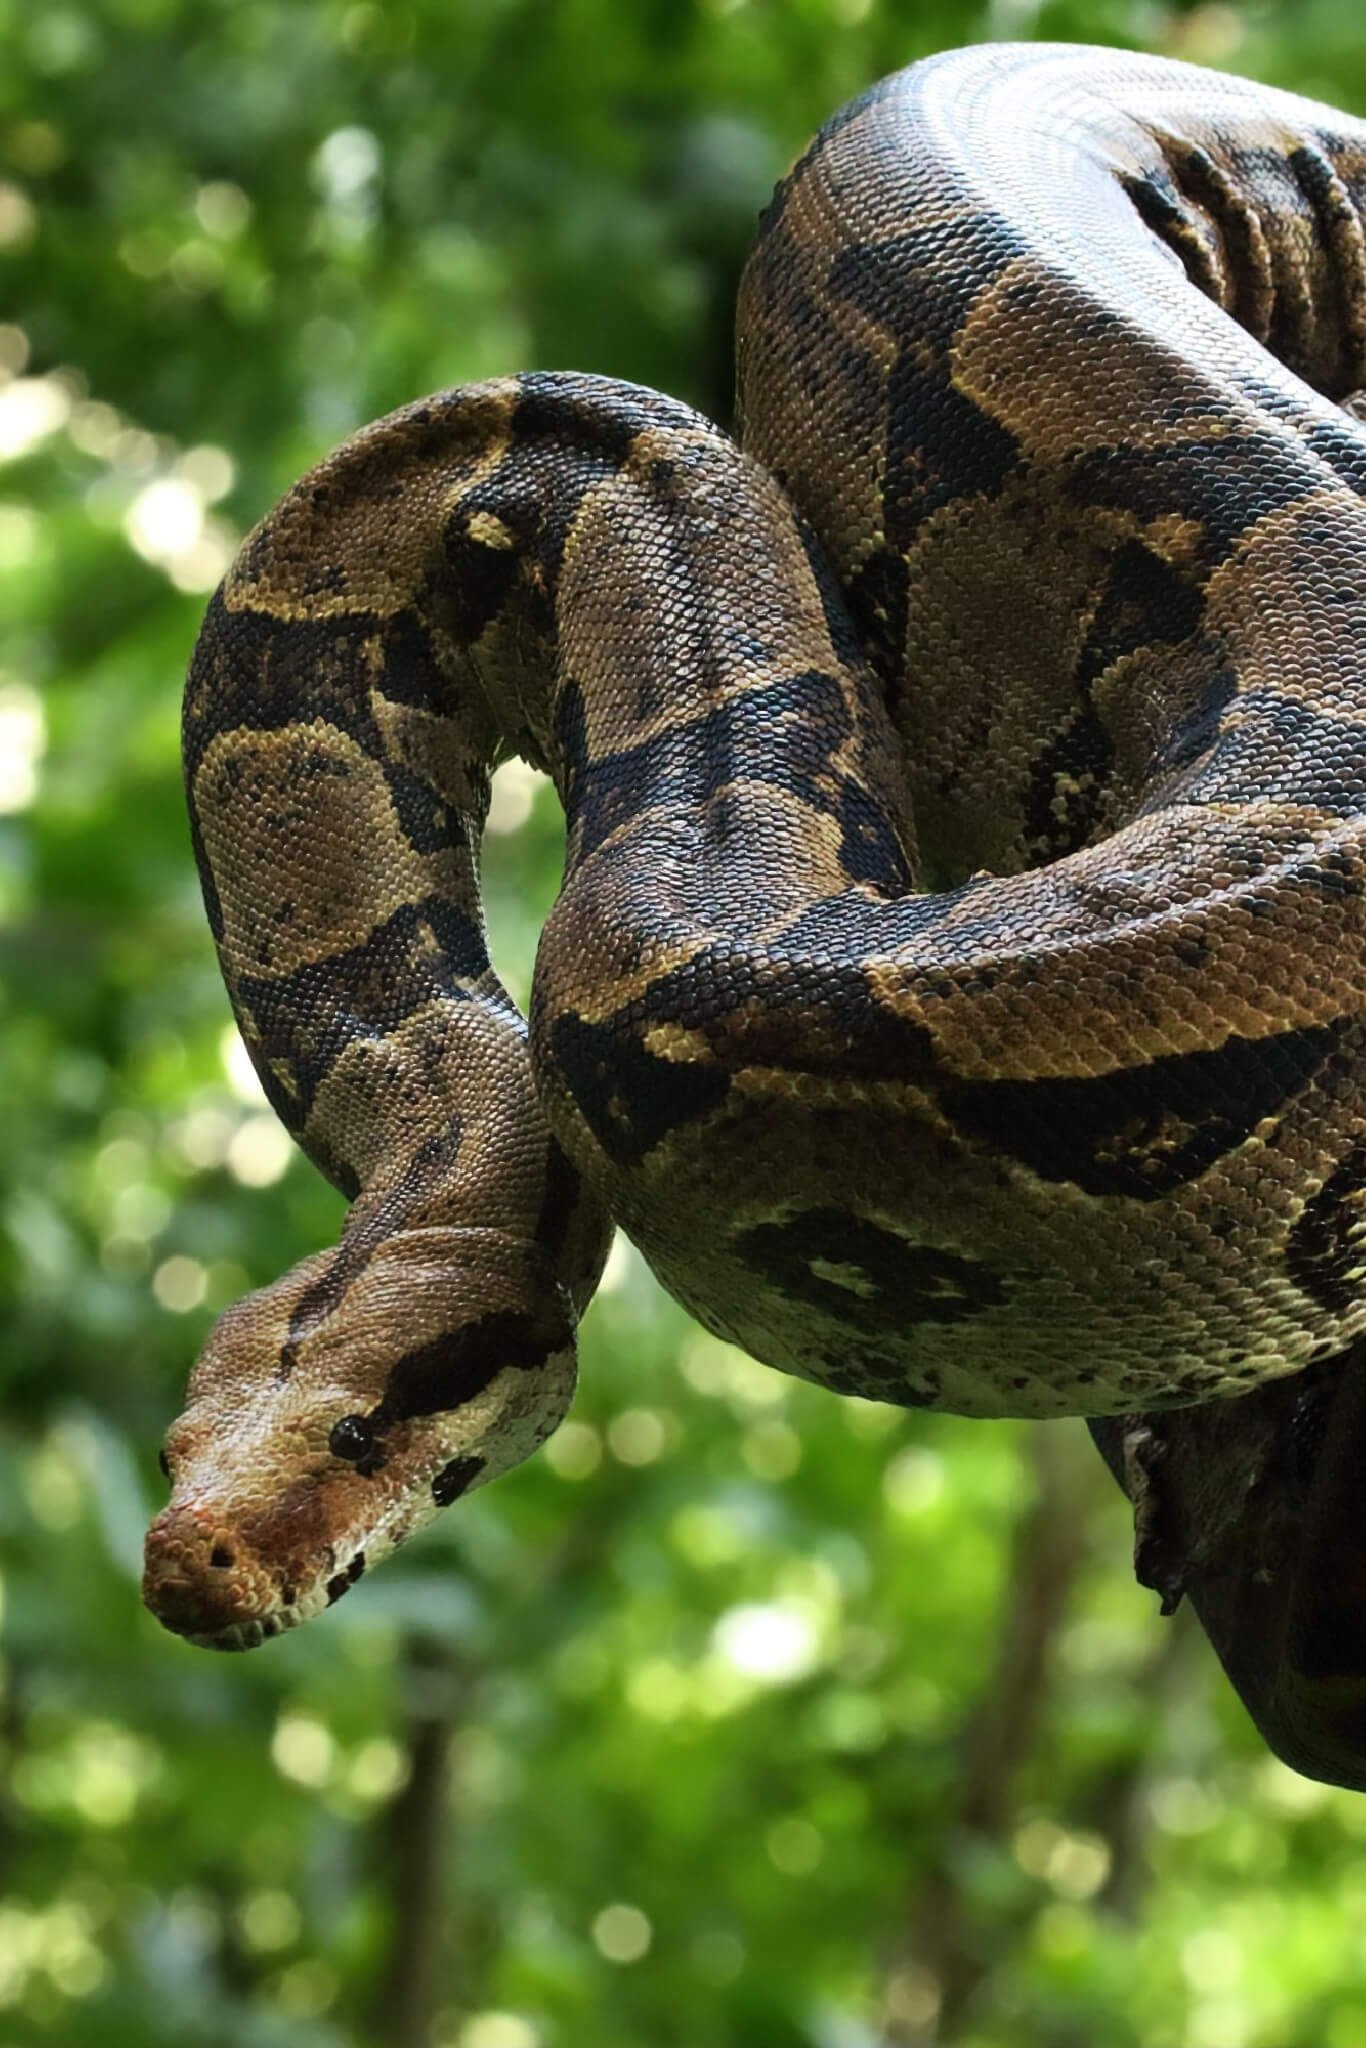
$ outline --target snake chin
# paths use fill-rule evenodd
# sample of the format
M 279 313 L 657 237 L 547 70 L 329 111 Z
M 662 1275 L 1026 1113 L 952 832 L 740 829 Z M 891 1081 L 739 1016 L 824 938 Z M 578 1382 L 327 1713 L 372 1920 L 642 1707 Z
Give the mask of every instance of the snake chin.
M 305 1615 L 277 1614 L 230 1625 L 216 1633 L 186 1633 L 184 1639 L 196 1647 L 228 1652 L 238 1652 L 257 1647 L 263 1642 L 295 1625 Z

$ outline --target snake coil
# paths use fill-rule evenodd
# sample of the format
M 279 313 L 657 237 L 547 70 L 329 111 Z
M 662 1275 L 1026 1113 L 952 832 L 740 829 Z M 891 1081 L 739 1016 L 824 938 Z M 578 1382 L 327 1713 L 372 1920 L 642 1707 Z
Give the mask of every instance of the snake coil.
M 174 1494 L 149 1535 L 145 1597 L 167 1626 L 216 1648 L 249 1646 L 323 1607 L 435 1510 L 524 1457 L 560 1420 L 573 1390 L 574 1332 L 616 1221 L 700 1322 L 770 1363 L 840 1391 L 977 1415 L 1121 1415 L 1231 1396 L 1339 1353 L 1366 1328 L 1366 441 L 1350 403 L 1366 380 L 1366 127 L 1301 99 L 1163 60 L 1044 45 L 949 52 L 884 81 L 835 116 L 776 193 L 743 281 L 739 329 L 741 444 L 669 398 L 587 375 L 525 375 L 428 398 L 359 433 L 297 485 L 249 539 L 207 613 L 185 696 L 185 765 L 207 907 L 239 1023 L 273 1105 L 352 1205 L 342 1242 L 228 1311 L 211 1334 L 165 1448 Z M 512 751 L 550 772 L 568 816 L 566 882 L 541 940 L 529 1033 L 488 963 L 476 866 L 492 768 Z

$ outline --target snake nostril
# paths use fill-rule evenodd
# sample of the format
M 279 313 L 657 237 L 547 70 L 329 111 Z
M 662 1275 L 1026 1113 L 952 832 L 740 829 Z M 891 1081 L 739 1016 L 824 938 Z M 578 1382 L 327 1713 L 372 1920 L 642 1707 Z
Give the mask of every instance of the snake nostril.
M 210 1566 L 217 1569 L 229 1569 L 235 1561 L 234 1551 L 229 1546 L 220 1543 L 214 1546 L 210 1554 Z

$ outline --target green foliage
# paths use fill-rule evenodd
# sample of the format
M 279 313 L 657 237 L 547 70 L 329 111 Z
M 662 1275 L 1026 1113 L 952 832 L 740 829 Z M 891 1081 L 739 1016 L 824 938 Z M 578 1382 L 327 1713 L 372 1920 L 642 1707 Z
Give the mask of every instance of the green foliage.
M 950 2039 L 972 2048 L 1361 2048 L 1366 2039 L 1366 1803 L 1298 1780 L 1266 1758 L 1197 1633 L 1164 1623 L 1129 1581 L 1127 1515 L 1076 1428 L 1030 1431 L 899 1415 L 785 1382 L 697 1333 L 623 1249 L 583 1333 L 584 1382 L 572 1422 L 532 1466 L 460 1507 L 323 1621 L 244 1660 L 214 1660 L 163 1635 L 136 1604 L 141 1526 L 161 1491 L 154 1452 L 211 1313 L 336 1232 L 339 1204 L 282 1144 L 233 1047 L 190 860 L 176 770 L 177 686 L 204 598 L 239 533 L 306 465 L 355 424 L 428 389 L 534 364 L 610 370 L 727 412 L 730 304 L 755 212 L 787 160 L 847 93 L 922 51 L 995 34 L 1117 41 L 1164 49 L 1366 105 L 1366 41 L 1338 0 L 1169 8 L 1147 0 L 410 0 L 0 0 L 0 1244 L 4 1649 L 0 1715 L 0 2043 L 137 2047 L 849 2048 Z M 505 770 L 488 873 L 496 950 L 522 992 L 561 840 L 548 792 Z M 1042 1671 L 1025 1686 L 1009 1642 L 1048 1543 L 1063 1565 Z M 993 1761 L 1015 1743 L 1019 1768 L 993 1786 Z

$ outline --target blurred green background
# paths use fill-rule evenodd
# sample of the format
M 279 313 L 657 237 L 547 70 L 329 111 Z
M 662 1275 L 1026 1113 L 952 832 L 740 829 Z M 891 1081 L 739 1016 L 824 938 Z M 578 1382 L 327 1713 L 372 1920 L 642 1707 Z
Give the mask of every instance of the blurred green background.
M 155 1451 L 211 1314 L 336 1232 L 340 1207 L 270 1119 L 230 1031 L 190 859 L 177 772 L 178 685 L 203 603 L 240 534 L 302 469 L 353 426 L 427 389 L 527 366 L 589 367 L 654 383 L 727 417 L 732 296 L 757 207 L 819 120 L 862 84 L 930 49 L 998 35 L 1128 43 L 1232 67 L 1366 110 L 1366 30 L 1345 0 L 1170 6 L 1149 0 L 419 0 L 0 0 L 0 1364 L 4 1654 L 0 1714 L 0 2042 L 240 2048 L 910 2048 L 1366 2048 L 1366 1801 L 1295 1778 L 1264 1753 L 1197 1630 L 1130 1583 L 1128 1515 L 1077 1426 L 1022 1428 L 909 1416 L 789 1383 L 694 1330 L 620 1244 L 586 1328 L 575 1416 L 539 1459 L 451 1514 L 322 1621 L 243 1660 L 205 1656 L 162 1634 L 136 1601 L 141 1527 L 162 1492 Z M 495 953 L 522 994 L 562 835 L 548 791 L 516 766 L 501 773 L 487 861 Z

